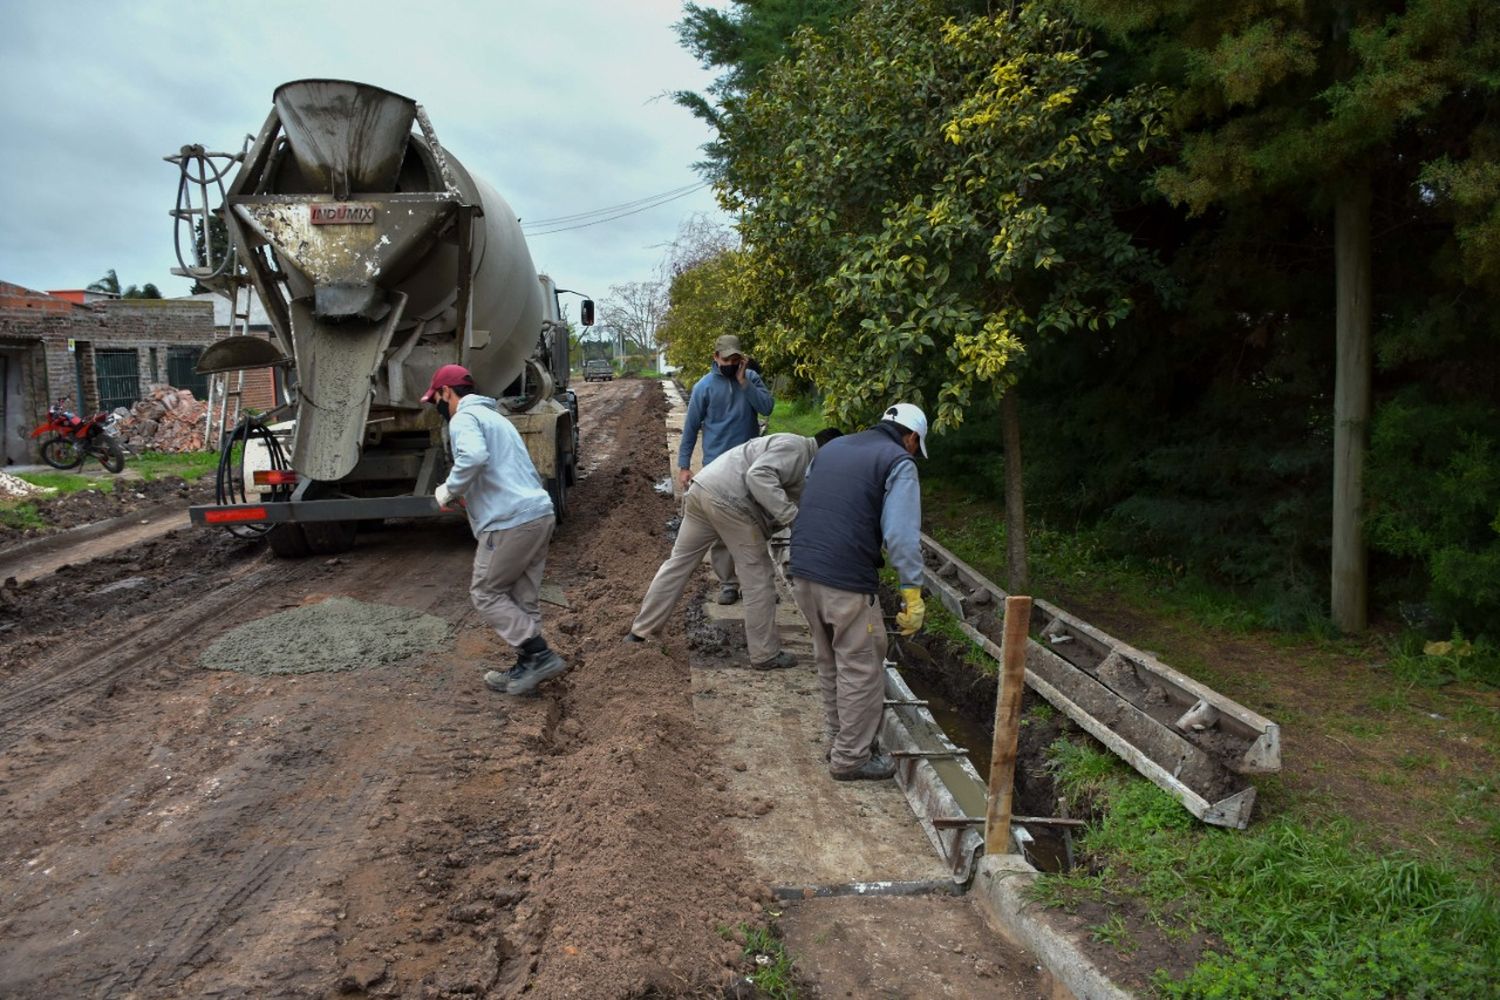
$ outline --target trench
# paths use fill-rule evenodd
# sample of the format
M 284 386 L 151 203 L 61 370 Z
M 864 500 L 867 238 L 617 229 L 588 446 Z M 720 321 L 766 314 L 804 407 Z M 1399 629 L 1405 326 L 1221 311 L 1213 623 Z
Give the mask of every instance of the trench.
M 903 642 L 903 656 L 897 665 L 904 681 L 954 743 L 969 750 L 969 761 L 985 781 L 989 781 L 998 680 L 994 675 L 980 672 L 969 659 L 973 646 L 940 636 L 923 634 Z M 1082 733 L 1067 718 L 1051 711 L 1042 698 L 1028 688 L 1024 693 L 1013 790 L 1013 814 L 1026 816 L 1055 817 L 1064 816 L 1063 796 L 1045 759 L 1051 743 L 1067 734 Z M 1028 823 L 1023 851 L 1032 866 L 1043 872 L 1062 872 L 1074 865 L 1073 834 L 1065 828 Z M 968 815 L 984 816 L 987 802 L 962 776 L 958 764 L 947 761 L 933 761 L 933 765 Z

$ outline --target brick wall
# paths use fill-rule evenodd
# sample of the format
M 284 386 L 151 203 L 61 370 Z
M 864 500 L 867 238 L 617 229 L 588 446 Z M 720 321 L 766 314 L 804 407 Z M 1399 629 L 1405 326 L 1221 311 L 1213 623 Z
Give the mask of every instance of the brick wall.
M 246 409 L 254 409 L 264 413 L 274 408 L 277 403 L 272 371 L 270 368 L 245 371 L 244 394 L 242 398 L 242 406 Z M 234 379 L 231 374 L 231 384 Z
M 208 346 L 215 338 L 211 303 L 183 300 L 115 300 L 84 306 L 70 305 L 64 310 L 28 307 L 14 297 L 0 300 L 0 342 L 40 346 L 45 360 L 41 394 L 28 400 L 26 405 L 40 423 L 49 401 L 63 395 L 72 400 L 74 409 L 90 413 L 99 406 L 93 352 L 100 349 L 136 350 L 140 396 L 151 382 L 150 349 L 157 349 L 159 371 L 164 377 L 167 349 L 174 346 Z M 84 398 L 81 403 L 76 399 L 79 365 L 83 370 Z M 69 351 L 69 341 L 74 341 L 75 351 Z

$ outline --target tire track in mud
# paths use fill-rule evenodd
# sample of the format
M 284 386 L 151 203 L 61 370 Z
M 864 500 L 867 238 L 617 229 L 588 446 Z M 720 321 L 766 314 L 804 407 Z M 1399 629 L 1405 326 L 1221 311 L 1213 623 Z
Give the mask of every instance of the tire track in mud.
M 234 788 L 230 805 L 187 802 L 183 819 L 163 834 L 117 845 L 116 865 L 138 873 L 124 896 L 84 885 L 62 914 L 43 897 L 27 907 L 26 892 L 10 896 L 31 926 L 57 926 L 74 912 L 108 912 L 113 934 L 135 944 L 96 952 L 85 969 L 69 964 L 37 982 L 14 963 L 23 980 L 0 975 L 0 992 L 56 996 L 59 989 L 95 996 L 155 995 L 178 990 L 204 968 L 214 968 L 213 989 L 230 982 L 244 995 L 262 995 L 254 982 L 284 976 L 309 982 L 327 980 L 329 970 L 295 962 L 276 967 L 285 954 L 324 951 L 337 923 L 334 903 L 308 913 L 306 884 L 313 873 L 352 868 L 371 845 L 360 840 L 379 825 L 377 815 L 403 782 L 384 767 L 413 757 L 416 743 L 398 738 L 381 743 L 381 760 L 354 772 L 329 765 L 360 758 L 342 717 L 350 708 L 334 695 L 351 675 L 287 687 L 320 710 L 298 732 L 277 732 L 273 744 L 250 754 L 229 755 L 227 766 L 199 783 Z M 78 793 L 78 758 L 92 745 L 142 745 L 141 729 L 157 703 L 194 679 L 200 689 L 220 686 L 197 667 L 196 652 L 211 638 L 201 624 L 233 625 L 290 601 L 317 599 L 322 589 L 366 598 L 410 570 L 413 553 L 399 534 L 386 544 L 377 543 L 344 569 L 330 572 L 324 560 L 249 565 L 205 599 L 192 597 L 153 621 L 135 620 L 124 644 L 60 647 L 18 677 L 0 694 L 8 784 L 27 787 L 25 802 L 10 800 L 33 815 Z M 150 802 L 165 791 L 156 784 L 126 798 L 138 798 L 122 826 L 173 810 L 174 800 Z M 238 964 L 235 942 L 245 940 L 283 941 L 287 947 L 254 950 L 266 961 L 253 961 L 247 977 L 223 974 Z M 105 706 L 92 703 L 110 697 L 105 687 L 128 676 L 128 695 Z M 130 671 L 168 648 L 174 654 L 153 670 Z M 37 781 L 59 765 L 73 769 L 73 780 Z M 447 602 L 438 591 L 406 590 L 429 605 Z M 216 758 L 197 744 L 183 748 L 202 764 Z M 277 604 L 254 599 L 267 587 L 274 588 Z M 66 858 L 77 842 L 47 852 Z M 452 773 L 450 763 L 417 772 Z M 77 735 L 49 737 L 49 727 Z M 221 675 L 231 687 L 243 675 Z M 22 745 L 29 734 L 41 737 L 31 746 Z M 65 935 L 42 933 L 41 942 Z
M 113 685 L 132 669 L 153 657 L 163 661 L 134 680 L 150 683 L 164 681 L 177 674 L 197 669 L 197 663 L 166 655 L 183 636 L 191 635 L 196 625 L 219 618 L 251 596 L 271 573 L 283 574 L 279 582 L 294 583 L 314 573 L 315 566 L 294 566 L 289 570 L 262 564 L 251 566 L 203 598 L 196 599 L 157 618 L 137 617 L 123 634 L 83 647 L 64 644 L 0 687 L 0 751 L 7 751 L 27 735 L 72 713 L 81 717 L 76 720 L 87 725 L 104 712 L 90 710 L 90 703 L 108 698 L 113 692 Z
M 230 566 L 220 588 L 162 587 L 159 606 L 135 605 L 122 642 L 76 641 L 32 629 L 13 675 L 0 690 L 1 722 L 10 792 L 0 803 L 0 995 L 17 996 L 514 996 L 705 995 L 741 958 L 719 929 L 757 918 L 762 901 L 718 816 L 727 814 L 709 740 L 693 724 L 681 632 L 659 647 L 622 649 L 619 640 L 665 547 L 673 505 L 652 487 L 669 470 L 657 386 L 634 379 L 593 393 L 579 431 L 598 464 L 570 493 L 579 505 L 553 541 L 548 575 L 564 587 L 570 607 L 546 607 L 544 629 L 575 667 L 530 699 L 504 699 L 483 688 L 482 671 L 510 652 L 470 610 L 465 592 L 473 543 L 462 523 L 388 526 L 341 560 Z M 453 624 L 452 641 L 410 660 L 352 673 L 269 677 L 196 670 L 196 652 L 230 624 L 332 594 L 436 612 Z M 152 642 L 172 649 L 171 662 L 148 660 Z M 119 691 L 108 701 L 90 701 L 114 681 Z M 173 557 L 206 558 L 209 545 Z
M 288 896 L 302 897 L 310 864 L 339 865 L 350 841 L 341 835 L 346 825 L 364 826 L 390 786 L 390 780 L 373 780 L 366 774 L 351 797 L 341 797 L 326 782 L 311 793 L 306 785 L 298 791 L 303 801 L 285 812 L 276 811 L 272 842 L 252 845 L 237 859 L 197 868 L 193 881 L 213 883 L 213 890 L 180 903 L 163 922 L 157 936 L 167 939 L 166 946 L 149 955 L 134 959 L 123 969 L 110 971 L 88 986 L 108 997 L 128 996 L 142 989 L 182 985 L 211 962 L 222 958 L 218 953 L 226 938 L 242 923 L 277 911 Z M 293 930 L 300 946 L 332 939 L 335 921 L 331 899 L 320 920 L 314 919 Z M 319 753 L 330 749 L 332 740 L 314 745 Z M 247 832 L 244 838 L 254 840 L 255 834 Z M 292 893 L 282 891 L 291 883 Z

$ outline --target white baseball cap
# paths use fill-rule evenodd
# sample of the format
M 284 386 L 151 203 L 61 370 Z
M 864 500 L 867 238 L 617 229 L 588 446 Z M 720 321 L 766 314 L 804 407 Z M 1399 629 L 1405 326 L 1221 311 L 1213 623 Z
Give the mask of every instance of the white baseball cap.
M 899 403 L 892 406 L 883 413 L 882 420 L 890 421 L 917 433 L 922 457 L 927 457 L 925 442 L 928 429 L 928 421 L 922 410 L 913 404 Z

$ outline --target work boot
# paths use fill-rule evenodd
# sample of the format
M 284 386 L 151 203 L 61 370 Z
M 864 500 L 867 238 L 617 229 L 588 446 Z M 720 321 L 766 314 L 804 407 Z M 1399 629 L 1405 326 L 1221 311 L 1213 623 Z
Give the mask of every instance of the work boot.
M 500 693 L 506 693 L 511 680 L 517 677 L 522 669 L 521 665 L 525 658 L 521 658 L 516 665 L 506 670 L 489 670 L 483 676 L 484 682 L 490 689 Z
M 895 760 L 888 755 L 880 754 L 871 756 L 866 762 L 855 768 L 843 770 L 829 770 L 832 778 L 839 781 L 872 780 L 885 780 L 893 777 L 895 770 Z
M 832 746 L 836 740 L 836 735 L 829 734 L 825 741 L 827 745 L 824 752 L 825 762 L 831 763 Z M 872 757 L 879 756 L 881 752 L 878 739 L 871 742 L 870 753 Z
M 797 665 L 799 661 L 796 656 L 785 650 L 781 650 L 773 658 L 757 663 L 751 662 L 751 668 L 757 670 L 770 670 L 791 668 Z
M 722 585 L 716 602 L 721 605 L 730 605 L 739 601 L 741 596 L 740 589 L 737 584 L 727 583 Z
M 513 696 L 530 694 L 541 682 L 556 676 L 567 670 L 570 665 L 558 654 L 549 648 L 530 656 L 509 680 L 506 689 L 506 693 Z

